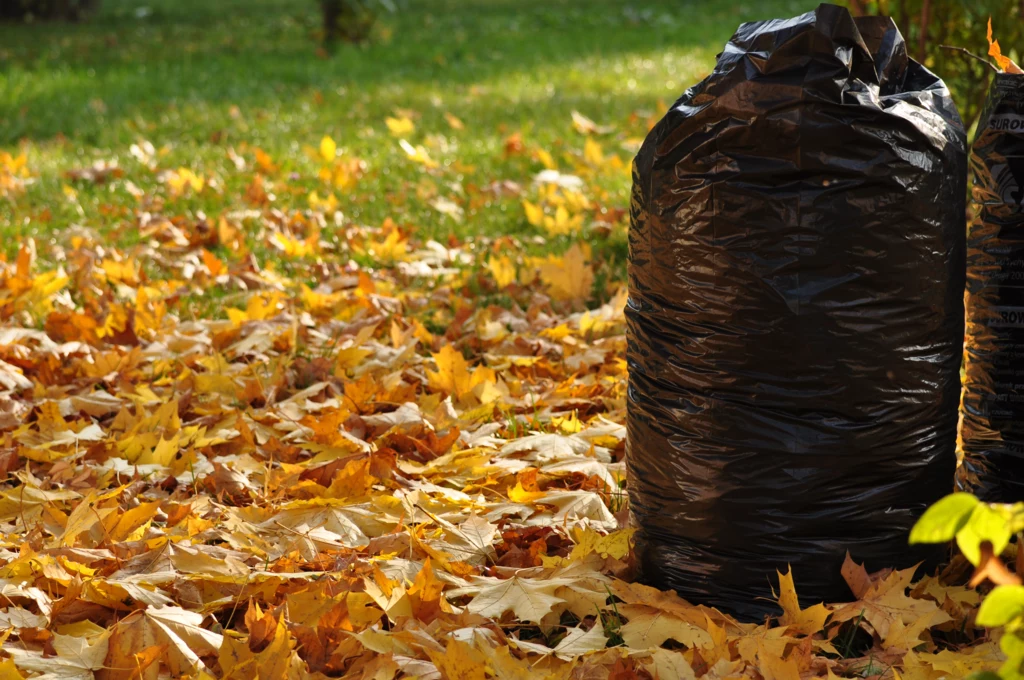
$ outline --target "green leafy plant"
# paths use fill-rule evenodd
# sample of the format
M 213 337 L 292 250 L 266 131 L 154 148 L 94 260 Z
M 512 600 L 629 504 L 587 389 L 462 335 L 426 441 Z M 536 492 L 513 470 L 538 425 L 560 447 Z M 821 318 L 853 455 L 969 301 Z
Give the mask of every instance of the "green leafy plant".
M 846 0 L 846 4 L 856 14 L 880 14 L 893 17 L 905 37 L 910 55 L 930 68 L 943 78 L 953 93 L 965 123 L 969 128 L 978 120 L 993 70 L 981 60 L 975 59 L 961 51 L 948 49 L 951 45 L 982 57 L 988 53 L 987 22 L 991 18 L 997 36 L 1006 53 L 1024 49 L 1024 2 L 1012 0 Z
M 984 503 L 969 493 L 954 493 L 942 499 L 927 510 L 914 527 L 910 536 L 910 543 L 943 543 L 955 540 L 962 553 L 975 567 L 971 580 L 971 586 L 989 582 L 996 585 L 981 603 L 976 620 L 977 624 L 990 628 L 1003 628 L 1000 647 L 1007 659 L 997 674 L 986 674 L 975 676 L 975 680 L 998 677 L 1004 680 L 1024 679 L 1024 586 L 1019 575 L 1010 570 L 1000 559 L 1000 555 L 1009 545 L 1012 537 L 1024 531 L 1024 502 L 1011 505 Z

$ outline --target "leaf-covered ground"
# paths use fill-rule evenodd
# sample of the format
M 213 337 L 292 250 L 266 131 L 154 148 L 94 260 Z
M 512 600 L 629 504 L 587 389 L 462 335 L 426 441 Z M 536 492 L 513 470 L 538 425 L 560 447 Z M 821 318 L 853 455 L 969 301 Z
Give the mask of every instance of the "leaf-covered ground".
M 998 665 L 998 649 L 973 624 L 977 592 L 900 572 L 870 575 L 849 562 L 850 603 L 798 603 L 799 583 L 778 575 L 779 618 L 751 625 L 633 582 L 623 449 L 625 396 L 623 264 L 629 158 L 664 103 L 700 76 L 744 9 L 724 2 L 714 8 L 525 2 L 415 7 L 388 21 L 375 46 L 316 57 L 309 11 L 264 1 L 233 4 L 235 25 L 191 2 L 182 16 L 158 4 L 153 17 L 115 0 L 92 26 L 8 28 L 0 47 L 13 64 L 0 78 L 4 142 L 0 155 L 0 220 L 5 238 L 0 278 L 0 678 L 435 678 L 465 680 L 684 678 L 782 680 L 817 678 L 957 679 Z M 766 4 L 763 13 L 793 14 L 789 3 Z

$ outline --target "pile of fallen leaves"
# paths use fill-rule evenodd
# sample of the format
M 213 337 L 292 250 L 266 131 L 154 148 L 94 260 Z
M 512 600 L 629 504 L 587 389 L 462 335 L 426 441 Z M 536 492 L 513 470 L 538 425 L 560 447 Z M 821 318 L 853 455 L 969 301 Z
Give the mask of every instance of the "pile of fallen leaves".
M 332 223 L 335 195 L 310 196 L 308 211 L 273 208 L 258 171 L 249 188 L 252 207 L 216 218 L 176 216 L 143 199 L 130 221 L 139 245 L 118 250 L 87 228 L 72 229 L 42 254 L 28 241 L 0 269 L 0 624 L 0 678 L 322 678 L 479 680 L 681 678 L 791 680 L 814 678 L 960 678 L 998 665 L 998 647 L 973 625 L 978 593 L 931 577 L 913 585 L 910 571 L 873 574 L 848 561 L 851 602 L 801 607 L 791 575 L 778 575 L 779 618 L 753 625 L 634 582 L 624 463 L 625 329 L 621 281 L 596 282 L 591 241 L 610 226 L 600 221 L 584 166 L 573 176 L 545 168 L 523 200 L 526 221 L 568 242 L 561 255 L 530 256 L 517 238 L 444 243 L 418 239 L 415 227 L 389 222 L 379 227 Z M 359 162 L 337 161 L 333 141 L 323 140 L 324 175 L 335 188 L 358 180 Z M 169 198 L 209 188 L 207 178 L 183 168 L 160 171 Z M 0 196 L 32 180 L 23 157 L 0 162 Z M 114 166 L 98 165 L 75 174 L 76 181 L 130 181 Z M 285 270 L 253 255 L 253 243 L 302 264 Z M 597 166 L 611 162 L 588 136 L 581 163 Z M 410 159 L 432 169 L 428 150 L 405 144 Z M 206 314 L 194 316 L 195 298 L 218 292 Z M 270 173 L 274 162 L 257 149 L 253 167 Z M 584 305 L 599 284 L 607 303 Z M 341 246 L 324 241 L 324 232 L 341 230 Z M 458 215 L 463 207 L 449 200 L 437 209 Z

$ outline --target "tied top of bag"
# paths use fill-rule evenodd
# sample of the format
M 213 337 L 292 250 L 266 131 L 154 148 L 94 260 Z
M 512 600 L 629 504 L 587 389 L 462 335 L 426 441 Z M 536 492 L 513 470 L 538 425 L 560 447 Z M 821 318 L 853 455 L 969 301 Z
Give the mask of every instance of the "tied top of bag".
M 736 87 L 753 83 L 800 89 L 802 99 L 855 104 L 885 109 L 903 100 L 927 110 L 940 109 L 946 121 L 936 121 L 934 132 L 941 135 L 947 121 L 962 125 L 945 84 L 935 75 L 908 57 L 905 41 L 891 18 L 874 16 L 854 18 L 846 8 L 823 3 L 815 10 L 794 18 L 743 23 L 719 56 L 713 75 L 684 94 L 677 104 L 701 107 Z M 793 96 L 784 94 L 779 99 L 787 101 Z
M 835 5 L 821 4 L 816 11 L 791 19 L 742 24 L 719 59 L 718 69 L 727 69 L 745 58 L 761 75 L 785 77 L 792 72 L 803 73 L 812 58 L 816 67 L 810 78 L 801 82 L 805 90 L 833 98 L 848 88 L 861 89 L 860 84 L 876 85 L 885 93 L 901 90 L 907 67 L 908 58 L 904 41 L 892 20 L 886 17 L 867 17 L 855 20 L 848 11 Z M 754 77 L 748 72 L 744 75 L 748 78 Z

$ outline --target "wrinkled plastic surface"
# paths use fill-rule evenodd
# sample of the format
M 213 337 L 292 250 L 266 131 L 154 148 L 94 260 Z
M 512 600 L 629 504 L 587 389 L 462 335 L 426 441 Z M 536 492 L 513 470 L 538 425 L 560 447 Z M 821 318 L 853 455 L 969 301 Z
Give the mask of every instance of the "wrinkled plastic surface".
M 1024 74 L 996 74 L 979 123 L 971 157 L 973 215 L 968 234 L 966 373 L 962 433 L 965 463 L 961 469 L 960 484 L 992 503 L 1024 501 L 1024 206 Z
M 846 9 L 823 4 L 815 11 L 792 19 L 743 24 L 730 41 L 709 78 L 688 90 L 649 134 L 635 160 L 631 211 L 628 318 L 628 457 L 631 510 L 637 532 L 642 580 L 751 620 L 779 610 L 769 601 L 776 571 L 792 566 L 802 602 L 847 600 L 852 597 L 839 572 L 846 552 L 872 570 L 938 559 L 941 548 L 908 546 L 908 531 L 925 508 L 952 490 L 964 323 L 966 134 L 946 86 L 908 56 L 901 36 L 889 18 L 853 19 Z

